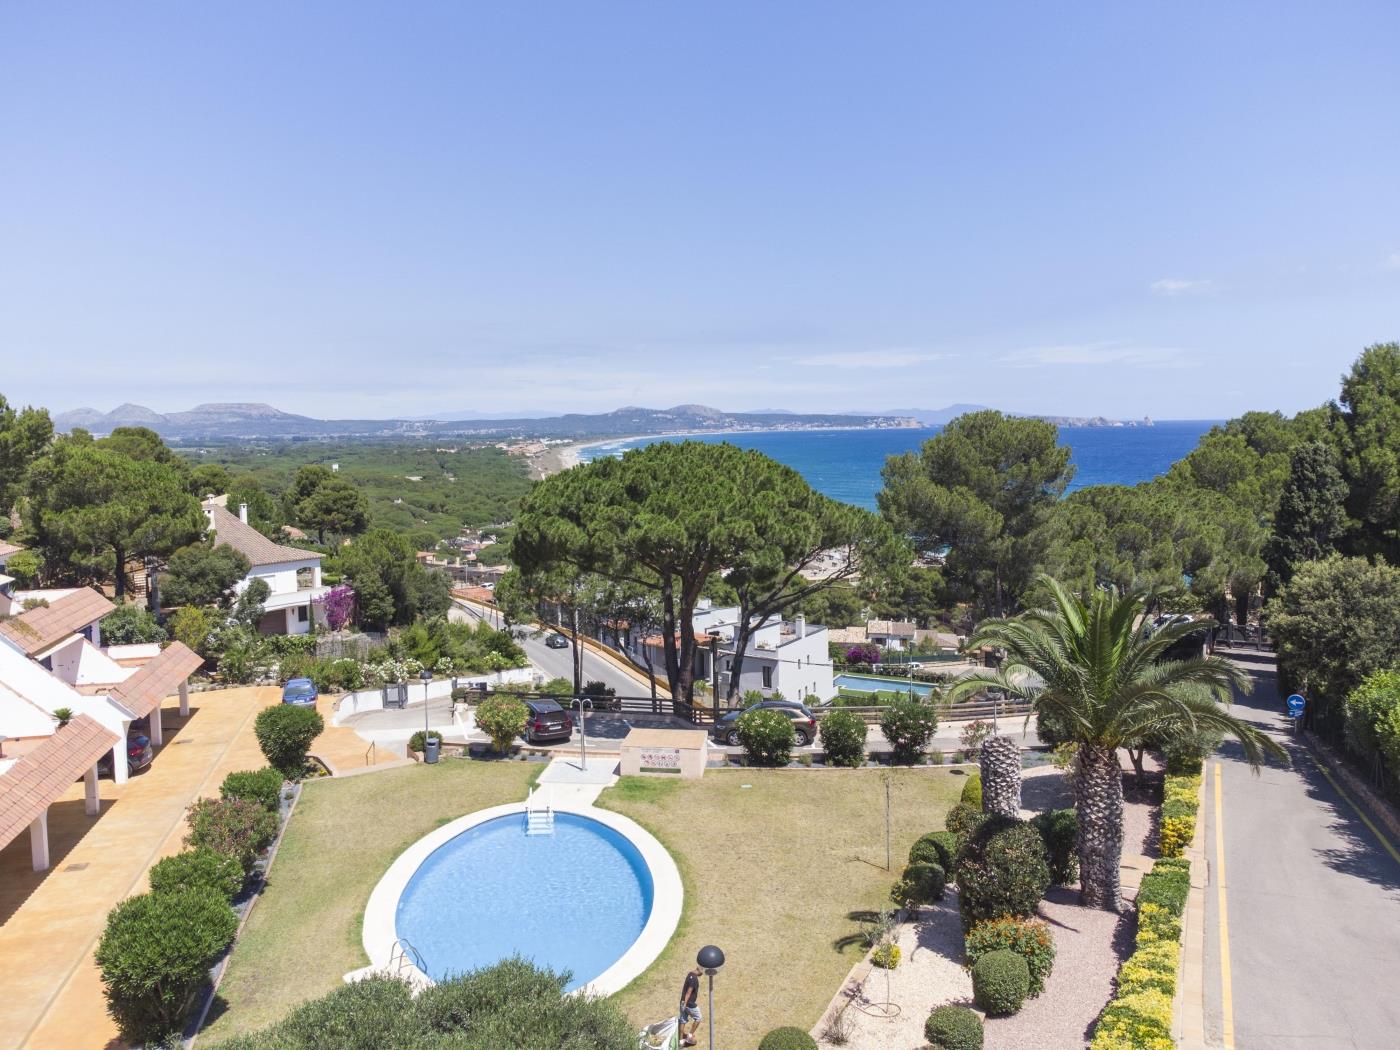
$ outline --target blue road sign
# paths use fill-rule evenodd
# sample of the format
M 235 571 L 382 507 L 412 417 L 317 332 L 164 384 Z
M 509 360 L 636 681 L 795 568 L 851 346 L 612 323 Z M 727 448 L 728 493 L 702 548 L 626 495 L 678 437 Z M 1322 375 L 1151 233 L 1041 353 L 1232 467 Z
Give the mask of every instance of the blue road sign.
M 1305 706 L 1305 698 L 1297 694 L 1292 694 L 1286 700 L 1289 716 L 1296 718 L 1302 716 Z

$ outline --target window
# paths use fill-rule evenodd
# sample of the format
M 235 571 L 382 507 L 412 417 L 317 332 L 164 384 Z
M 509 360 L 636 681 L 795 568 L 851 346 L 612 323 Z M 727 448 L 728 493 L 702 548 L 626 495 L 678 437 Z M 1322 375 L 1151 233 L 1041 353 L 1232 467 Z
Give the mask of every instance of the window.
M 770 666 L 764 666 L 762 669 L 762 681 L 764 689 L 772 689 L 772 676 L 773 668 Z

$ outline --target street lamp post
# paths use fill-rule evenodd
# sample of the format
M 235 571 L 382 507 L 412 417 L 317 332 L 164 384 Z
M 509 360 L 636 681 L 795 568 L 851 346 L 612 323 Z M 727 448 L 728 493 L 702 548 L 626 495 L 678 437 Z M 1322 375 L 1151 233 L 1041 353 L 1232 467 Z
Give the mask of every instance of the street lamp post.
M 426 749 L 429 730 L 429 696 L 428 698 L 429 685 L 432 681 L 433 675 L 429 669 L 425 668 L 420 671 L 420 678 L 424 685 L 425 726 L 424 733 L 424 746 Z
M 700 950 L 697 956 L 697 962 L 704 970 L 708 977 L 708 1025 L 710 1050 L 714 1050 L 714 977 L 720 967 L 724 964 L 725 958 L 723 951 L 719 947 L 712 945 L 707 945 Z

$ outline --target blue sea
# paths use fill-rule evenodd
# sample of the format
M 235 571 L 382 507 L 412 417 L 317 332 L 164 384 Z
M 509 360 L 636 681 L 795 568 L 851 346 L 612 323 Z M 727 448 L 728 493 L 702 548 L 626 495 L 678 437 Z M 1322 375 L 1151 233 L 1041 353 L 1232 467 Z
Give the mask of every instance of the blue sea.
M 580 450 L 583 461 L 621 454 L 624 450 L 664 440 L 695 440 L 713 443 L 724 441 L 765 454 L 799 471 L 813 487 L 830 497 L 875 510 L 877 493 L 881 487 L 880 473 L 887 457 L 916 450 L 942 427 L 912 429 L 817 431 L 772 431 L 707 435 L 690 438 L 649 437 L 591 445 Z M 1134 484 L 1157 477 L 1192 450 L 1199 439 L 1216 421 L 1160 421 L 1150 427 L 1060 427 L 1059 440 L 1071 448 L 1071 460 L 1076 469 L 1068 490 L 1100 484 Z

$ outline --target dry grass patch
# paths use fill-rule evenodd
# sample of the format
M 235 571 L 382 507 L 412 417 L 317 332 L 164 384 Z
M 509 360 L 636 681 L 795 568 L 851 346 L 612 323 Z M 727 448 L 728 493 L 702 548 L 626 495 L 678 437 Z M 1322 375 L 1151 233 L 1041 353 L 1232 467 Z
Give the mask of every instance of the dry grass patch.
M 808 1029 L 816 1020 L 863 949 L 847 940 L 860 929 L 850 913 L 882 907 L 916 837 L 943 825 L 943 814 L 956 802 L 965 779 L 945 769 L 927 768 L 895 769 L 891 778 L 892 871 L 886 871 L 884 770 L 712 770 L 699 782 L 624 777 L 598 804 L 633 818 L 653 832 L 674 855 L 685 883 L 685 907 L 678 933 L 654 965 L 617 998 L 639 1027 L 674 1013 L 683 977 L 702 944 L 715 943 L 726 951 L 727 963 L 716 980 L 716 1044 L 752 1048 L 769 1029 L 786 1024 Z
M 512 762 L 489 763 L 452 760 L 430 766 L 416 765 L 345 779 L 325 779 L 306 783 L 279 851 L 266 889 L 236 945 L 206 1037 L 210 1041 L 258 1028 L 281 1018 L 295 1005 L 340 987 L 344 974 L 368 963 L 360 943 L 363 912 L 374 886 L 400 852 L 432 829 L 472 811 L 524 799 L 530 779 L 543 769 L 543 765 Z

